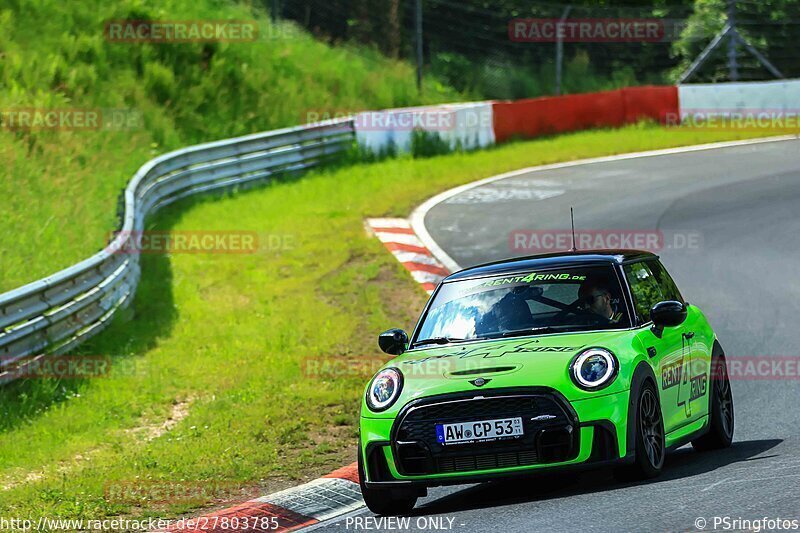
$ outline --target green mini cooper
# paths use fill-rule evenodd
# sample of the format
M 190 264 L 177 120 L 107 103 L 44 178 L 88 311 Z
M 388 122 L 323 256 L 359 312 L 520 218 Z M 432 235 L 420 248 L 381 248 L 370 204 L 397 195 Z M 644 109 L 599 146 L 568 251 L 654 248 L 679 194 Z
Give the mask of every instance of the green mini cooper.
M 379 335 L 379 346 L 394 356 L 368 383 L 361 408 L 358 462 L 363 496 L 369 509 L 381 515 L 408 513 L 430 486 L 477 482 L 556 469 L 613 465 L 616 476 L 626 479 L 652 478 L 661 472 L 667 451 L 691 442 L 696 451 L 729 447 L 734 431 L 733 403 L 724 352 L 701 310 L 686 302 L 656 255 L 640 251 L 608 250 L 552 254 L 498 262 L 465 269 L 446 278 L 432 294 L 411 337 L 397 328 Z

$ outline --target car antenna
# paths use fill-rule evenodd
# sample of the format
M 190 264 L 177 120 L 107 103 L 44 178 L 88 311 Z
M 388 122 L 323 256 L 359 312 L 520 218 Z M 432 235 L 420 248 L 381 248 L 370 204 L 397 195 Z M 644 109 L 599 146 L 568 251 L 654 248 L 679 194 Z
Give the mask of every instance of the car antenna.
M 571 251 L 577 251 L 576 243 L 575 234 L 574 215 L 573 208 L 571 205 L 570 210 L 571 219 L 572 233 L 572 246 Z

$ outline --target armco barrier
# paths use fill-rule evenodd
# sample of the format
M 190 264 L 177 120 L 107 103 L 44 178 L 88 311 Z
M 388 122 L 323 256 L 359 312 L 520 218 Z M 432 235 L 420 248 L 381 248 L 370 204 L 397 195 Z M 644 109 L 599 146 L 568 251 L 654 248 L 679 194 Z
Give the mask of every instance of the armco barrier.
M 663 123 L 670 114 L 676 113 L 678 109 L 677 88 L 671 87 L 646 86 L 618 90 L 553 97 L 546 97 L 510 102 L 496 102 L 493 106 L 494 129 L 496 141 L 501 142 L 516 137 L 531 137 L 601 127 L 617 127 L 644 119 L 652 119 Z
M 128 304 L 132 299 L 140 275 L 138 248 L 129 241 L 143 230 L 146 217 L 164 206 L 190 195 L 237 185 L 247 184 L 305 170 L 325 162 L 351 147 L 354 140 L 353 120 L 348 119 L 327 124 L 290 128 L 189 147 L 160 156 L 148 162 L 138 170 L 124 191 L 124 217 L 119 233 L 101 252 L 75 265 L 50 276 L 0 295 L 0 384 L 12 381 L 28 365 L 47 355 L 67 352 L 108 325 L 116 310 Z

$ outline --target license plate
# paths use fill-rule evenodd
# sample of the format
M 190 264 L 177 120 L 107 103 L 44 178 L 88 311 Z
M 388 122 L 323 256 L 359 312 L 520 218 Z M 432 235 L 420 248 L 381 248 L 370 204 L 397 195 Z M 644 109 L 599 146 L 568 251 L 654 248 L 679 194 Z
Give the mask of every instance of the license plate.
M 523 425 L 521 416 L 516 418 L 500 419 L 448 424 L 436 424 L 437 441 L 441 444 L 447 444 L 479 442 L 509 438 L 515 438 L 523 435 Z

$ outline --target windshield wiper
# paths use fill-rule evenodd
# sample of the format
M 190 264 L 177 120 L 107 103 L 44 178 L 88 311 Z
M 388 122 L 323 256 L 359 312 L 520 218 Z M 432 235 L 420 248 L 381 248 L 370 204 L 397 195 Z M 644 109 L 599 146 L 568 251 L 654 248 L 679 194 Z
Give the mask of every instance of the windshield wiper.
M 521 329 L 508 331 L 495 335 L 494 337 L 499 338 L 551 333 L 567 331 L 579 331 L 593 328 L 595 326 L 581 325 L 575 324 L 573 325 L 556 325 Z
M 499 337 L 510 337 L 528 335 L 550 333 L 554 332 L 559 331 L 559 328 L 552 326 L 547 326 L 543 327 L 538 327 L 507 331 L 499 335 Z
M 414 347 L 426 344 L 438 344 L 442 345 L 446 344 L 476 340 L 476 339 L 455 338 L 449 337 L 432 337 L 434 338 L 425 339 L 414 342 Z

